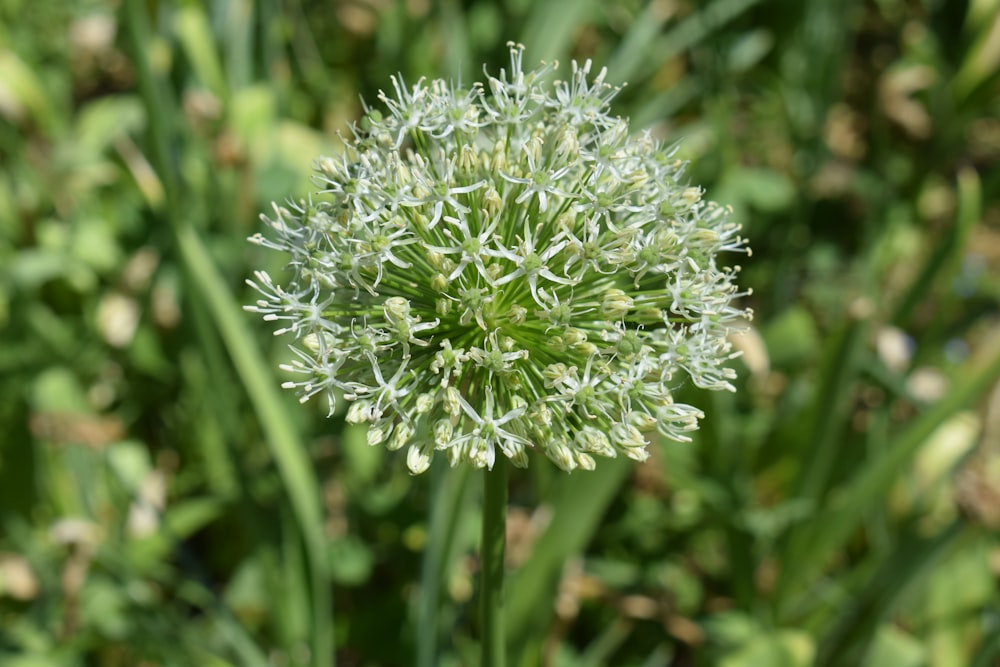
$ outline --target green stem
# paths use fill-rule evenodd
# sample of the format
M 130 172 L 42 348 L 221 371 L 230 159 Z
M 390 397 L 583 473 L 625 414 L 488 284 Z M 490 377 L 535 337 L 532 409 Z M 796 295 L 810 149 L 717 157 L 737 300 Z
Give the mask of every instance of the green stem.
M 499 454 L 493 469 L 484 471 L 484 498 L 482 519 L 481 572 L 482 635 L 482 667 L 506 667 L 504 615 L 504 593 L 503 589 L 506 519 L 508 464 L 504 454 Z

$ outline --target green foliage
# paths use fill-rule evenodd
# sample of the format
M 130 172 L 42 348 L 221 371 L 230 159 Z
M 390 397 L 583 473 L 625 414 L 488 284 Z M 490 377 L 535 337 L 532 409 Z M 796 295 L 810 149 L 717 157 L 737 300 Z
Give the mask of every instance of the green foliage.
M 482 62 L 501 66 L 509 38 L 526 43 L 526 60 L 589 58 L 626 86 L 613 109 L 678 145 L 711 198 L 732 205 L 755 251 L 741 274 L 757 319 L 737 342 L 745 351 L 736 395 L 692 397 L 709 415 L 693 444 L 661 443 L 641 467 L 620 462 L 569 476 L 541 461 L 511 478 L 508 532 L 508 655 L 512 665 L 894 665 L 991 666 L 1000 656 L 996 555 L 1000 480 L 997 385 L 1000 374 L 1000 62 L 1000 5 L 995 0 L 858 2 L 767 0 L 533 3 L 525 0 L 367 3 L 253 0 L 219 2 L 0 0 L 0 663 L 6 666 L 476 664 L 479 624 L 475 594 L 480 486 L 477 477 L 435 466 L 425 477 L 410 478 L 401 457 L 366 445 L 362 434 L 281 392 L 274 369 L 288 352 L 239 308 L 254 299 L 242 280 L 269 259 L 245 242 L 268 202 L 306 194 L 311 158 L 338 151 L 336 137 L 394 73 L 476 79 Z

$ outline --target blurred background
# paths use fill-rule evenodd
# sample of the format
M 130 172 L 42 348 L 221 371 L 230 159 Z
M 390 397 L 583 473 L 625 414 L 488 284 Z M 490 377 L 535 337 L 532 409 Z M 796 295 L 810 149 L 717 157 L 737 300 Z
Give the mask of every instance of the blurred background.
M 287 347 L 241 306 L 255 299 L 243 282 L 255 267 L 281 272 L 281 260 L 245 242 L 270 202 L 306 194 L 313 157 L 338 151 L 337 137 L 395 73 L 475 79 L 504 65 L 508 39 L 526 44 L 525 63 L 591 58 L 624 87 L 612 110 L 680 147 L 694 182 L 734 209 L 755 252 L 740 259 L 756 321 L 741 338 L 740 389 L 735 395 L 684 394 L 709 415 L 693 443 L 657 443 L 647 464 L 603 460 L 595 473 L 563 474 L 541 459 L 512 479 L 508 540 L 508 628 L 513 666 L 986 667 L 1000 664 L 1000 82 L 1000 3 L 996 0 L 562 0 L 218 0 L 210 2 L 0 0 L 0 664 L 5 667 L 144 666 L 467 665 L 477 664 L 476 557 L 480 476 L 438 467 L 419 477 L 408 476 L 402 456 L 364 445 L 364 434 L 279 390 Z

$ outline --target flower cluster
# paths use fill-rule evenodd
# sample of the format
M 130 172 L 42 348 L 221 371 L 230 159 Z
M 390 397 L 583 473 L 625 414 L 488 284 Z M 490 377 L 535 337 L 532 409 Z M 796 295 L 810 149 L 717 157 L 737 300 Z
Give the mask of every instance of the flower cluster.
M 491 468 L 498 453 L 525 467 L 530 449 L 540 451 L 565 471 L 595 468 L 595 456 L 644 458 L 651 431 L 683 441 L 702 415 L 695 407 L 675 402 L 672 394 L 687 378 L 700 388 L 732 390 L 730 329 L 750 313 L 736 305 L 735 269 L 718 266 L 716 256 L 723 251 L 748 252 L 727 210 L 681 182 L 685 165 L 647 132 L 631 135 L 627 120 L 608 114 L 609 102 L 618 90 L 605 83 L 604 69 L 591 79 L 591 63 L 573 64 L 569 81 L 553 80 L 554 64 L 524 72 L 521 46 L 511 45 L 510 68 L 470 88 L 422 79 L 411 86 L 394 77 L 394 93 L 379 95 L 385 110 L 369 109 L 341 154 L 317 162 L 317 194 L 308 201 L 274 207 L 273 216 L 263 218 L 271 232 L 250 240 L 291 255 L 292 277 L 282 286 L 260 271 L 250 283 L 262 296 L 251 309 L 294 338 L 292 363 L 282 367 L 295 378 L 285 383 L 305 400 L 321 395 L 332 413 L 340 396 L 349 403 L 348 422 L 368 425 L 368 444 L 408 449 L 407 464 L 415 474 L 427 469 L 435 452 L 442 451 L 451 462 Z

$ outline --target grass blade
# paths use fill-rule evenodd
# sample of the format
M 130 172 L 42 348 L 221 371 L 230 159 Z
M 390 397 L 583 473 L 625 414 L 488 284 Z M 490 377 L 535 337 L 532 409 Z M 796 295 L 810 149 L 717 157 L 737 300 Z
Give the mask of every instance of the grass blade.
M 840 489 L 837 500 L 830 503 L 830 509 L 823 512 L 793 536 L 784 555 L 784 567 L 778 589 L 779 615 L 787 615 L 794 592 L 801 592 L 804 585 L 823 570 L 830 555 L 847 541 L 854 530 L 860 525 L 872 507 L 882 500 L 901 471 L 906 470 L 915 454 L 937 427 L 988 389 L 1000 376 L 1000 334 L 984 345 L 980 353 L 966 363 L 964 371 L 958 375 L 950 392 L 915 421 L 890 444 L 883 455 L 861 467 L 858 473 Z
M 262 362 L 263 357 L 249 333 L 239 308 L 200 237 L 180 209 L 182 199 L 179 174 L 168 150 L 174 136 L 167 121 L 167 112 L 174 107 L 152 69 L 145 46 L 150 42 L 148 20 L 142 2 L 128 1 L 124 7 L 127 30 L 132 41 L 133 53 L 142 96 L 146 105 L 153 148 L 153 164 L 164 186 L 166 218 L 172 230 L 181 261 L 193 286 L 192 293 L 203 300 L 226 346 L 234 366 L 246 389 L 262 426 L 294 513 L 309 561 L 312 594 L 313 660 L 317 667 L 333 665 L 332 599 L 325 547 L 319 489 L 304 446 L 284 409 L 276 384 Z
M 572 41 L 578 29 L 587 19 L 593 5 L 592 0 L 568 0 L 563 2 L 538 2 L 533 4 L 533 10 L 529 17 L 520 41 L 525 45 L 526 51 L 534 62 L 556 60 L 568 53 L 572 45 Z
M 972 229 L 980 219 L 982 204 L 982 196 L 980 179 L 976 171 L 970 168 L 965 168 L 959 172 L 957 179 L 958 205 L 955 224 L 945 238 L 940 241 L 918 276 L 902 299 L 893 316 L 893 322 L 898 326 L 906 326 L 915 310 L 925 299 L 936 283 L 953 275 Z
M 421 568 L 420 588 L 415 610 L 417 667 L 435 667 L 438 663 L 438 643 L 442 631 L 439 618 L 440 595 L 444 576 L 454 559 L 455 538 L 462 513 L 471 505 L 463 501 L 468 485 L 468 468 L 451 469 L 440 459 L 433 465 L 429 482 L 432 496 L 430 511 L 428 540 L 424 553 Z
M 507 630 L 512 664 L 522 664 L 517 658 L 547 627 L 553 608 L 552 604 L 564 564 L 570 556 L 580 552 L 592 537 L 604 512 L 631 469 L 630 461 L 621 459 L 605 460 L 595 471 L 562 479 L 560 493 L 553 503 L 553 513 L 550 525 L 538 541 L 531 558 L 524 567 L 510 578 L 507 603 Z
M 940 561 L 963 533 L 966 526 L 960 519 L 938 534 L 927 538 L 911 535 L 900 542 L 891 557 L 885 559 L 862 590 L 852 595 L 851 602 L 844 607 L 839 617 L 824 634 L 815 663 L 816 667 L 858 663 L 867 651 L 879 627 L 893 612 L 908 592 L 921 584 L 933 566 Z M 849 647 L 849 654 L 844 648 Z

